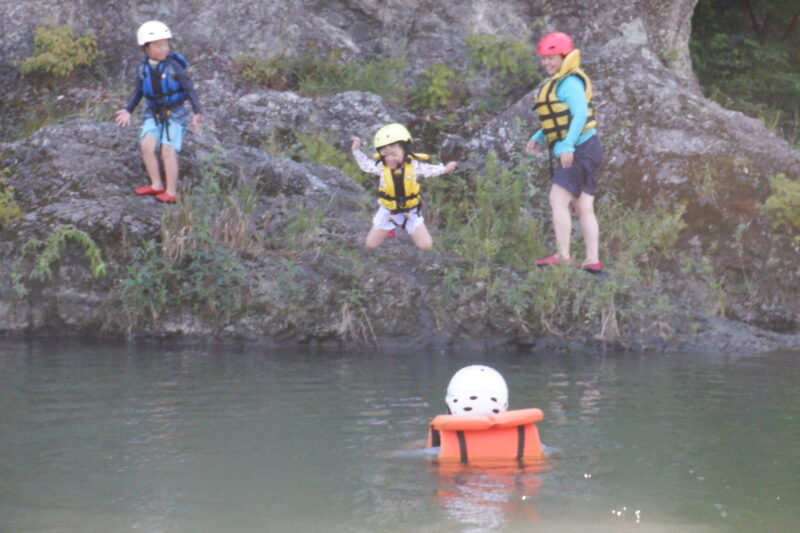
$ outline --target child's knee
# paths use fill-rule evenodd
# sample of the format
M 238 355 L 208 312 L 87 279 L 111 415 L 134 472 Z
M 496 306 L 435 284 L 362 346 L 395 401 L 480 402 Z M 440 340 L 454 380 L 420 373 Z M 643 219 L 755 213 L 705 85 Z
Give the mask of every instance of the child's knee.
M 141 141 L 140 146 L 141 152 L 146 155 L 154 153 L 156 149 L 156 143 L 155 139 L 149 136 L 145 136 Z
M 177 153 L 175 149 L 171 146 L 167 144 L 162 144 L 161 149 L 161 156 L 162 160 L 166 162 L 168 161 L 172 161 L 177 159 Z

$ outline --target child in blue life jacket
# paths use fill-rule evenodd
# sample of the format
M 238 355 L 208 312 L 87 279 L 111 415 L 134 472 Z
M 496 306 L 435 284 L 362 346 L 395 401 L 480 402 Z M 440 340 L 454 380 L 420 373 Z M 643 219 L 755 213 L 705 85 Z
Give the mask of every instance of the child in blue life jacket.
M 148 21 L 141 25 L 137 32 L 137 42 L 146 55 L 137 69 L 136 88 L 127 105 L 116 113 L 115 122 L 123 128 L 130 124 L 131 114 L 143 96 L 148 103 L 143 119 L 143 127 L 140 135 L 142 156 L 150 181 L 150 185 L 135 188 L 136 195 L 153 195 L 159 202 L 174 203 L 177 198 L 178 164 L 177 154 L 181 148 L 184 132 L 189 120 L 189 113 L 183 103 L 190 101 L 194 114 L 191 119 L 191 125 L 194 132 L 199 133 L 201 121 L 201 106 L 193 85 L 186 72 L 187 62 L 180 54 L 170 52 L 170 41 L 172 34 L 166 25 L 158 21 Z M 156 151 L 160 148 L 166 179 L 166 188 L 163 184 Z
M 596 133 L 597 123 L 592 105 L 592 87 L 589 78 L 580 68 L 580 51 L 574 48 L 571 38 L 566 33 L 556 32 L 544 36 L 538 44 L 537 52 L 548 77 L 538 92 L 535 108 L 539 116 L 541 127 L 531 138 L 525 148 L 527 153 L 536 153 L 546 142 L 557 161 L 557 167 L 552 174 L 552 184 L 549 195 L 557 248 L 556 254 L 537 261 L 537 266 L 571 264 L 570 243 L 572 224 L 570 205 L 575 211 L 579 220 L 585 245 L 586 256 L 580 267 L 592 273 L 601 273 L 603 265 L 599 258 L 599 228 L 594 209 L 594 201 L 597 189 L 596 174 L 603 157 L 603 148 Z
M 351 149 L 356 160 L 362 170 L 380 177 L 378 197 L 379 208 L 373 219 L 373 225 L 366 238 L 366 248 L 375 249 L 388 237 L 393 238 L 395 226 L 406 230 L 418 248 L 422 250 L 429 250 L 433 244 L 432 238 L 424 223 L 424 219 L 420 212 L 421 200 L 421 192 L 417 177 L 429 178 L 450 172 L 456 168 L 457 162 L 450 162 L 445 165 L 424 163 L 428 157 L 424 154 L 416 154 L 411 152 L 412 136 L 402 124 L 394 123 L 382 127 L 375 134 L 373 144 L 378 153 L 371 159 L 360 150 L 361 138 L 352 137 Z

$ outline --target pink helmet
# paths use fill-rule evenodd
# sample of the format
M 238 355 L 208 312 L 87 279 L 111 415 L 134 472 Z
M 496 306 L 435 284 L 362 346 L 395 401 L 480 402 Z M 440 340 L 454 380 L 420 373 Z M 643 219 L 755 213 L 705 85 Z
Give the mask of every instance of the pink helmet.
M 561 32 L 553 32 L 543 37 L 539 42 L 537 48 L 537 54 L 541 56 L 548 55 L 566 55 L 574 49 L 573 43 L 571 37 L 565 33 Z

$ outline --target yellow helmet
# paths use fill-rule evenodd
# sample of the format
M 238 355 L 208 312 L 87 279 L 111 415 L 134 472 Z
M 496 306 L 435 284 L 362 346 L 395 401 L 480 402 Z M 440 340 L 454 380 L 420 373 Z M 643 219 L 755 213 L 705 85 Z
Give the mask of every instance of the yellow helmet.
M 410 133 L 404 125 L 397 123 L 393 123 L 382 127 L 375 133 L 373 144 L 374 148 L 377 149 L 398 142 L 412 142 L 412 138 Z

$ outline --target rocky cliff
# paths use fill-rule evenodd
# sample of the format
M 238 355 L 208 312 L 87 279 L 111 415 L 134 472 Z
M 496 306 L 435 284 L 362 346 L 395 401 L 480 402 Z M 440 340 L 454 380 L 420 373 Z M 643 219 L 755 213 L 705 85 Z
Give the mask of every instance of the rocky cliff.
M 65 120 L 0 145 L 4 176 L 22 213 L 3 228 L 0 329 L 10 335 L 61 334 L 168 337 L 211 336 L 273 342 L 320 341 L 402 341 L 413 335 L 435 343 L 461 341 L 536 345 L 554 338 L 581 344 L 611 341 L 637 345 L 761 348 L 795 344 L 799 324 L 797 249 L 791 233 L 774 229 L 758 208 L 770 193 L 770 178 L 782 172 L 795 181 L 800 175 L 800 154 L 754 119 L 723 109 L 702 96 L 692 72 L 687 46 L 695 0 L 608 2 L 572 0 L 524 2 L 387 1 L 242 1 L 228 3 L 194 0 L 156 3 L 31 0 L 23 3 L 0 1 L 4 46 L 0 53 L 3 127 L 9 130 L 42 105 L 88 110 L 81 119 Z M 441 246 L 428 255 L 417 252 L 406 238 L 389 243 L 373 255 L 359 248 L 371 216 L 373 197 L 340 170 L 290 157 L 288 137 L 325 134 L 345 156 L 351 134 L 369 139 L 377 126 L 397 120 L 437 134 L 427 136 L 425 149 L 465 163 L 462 179 L 470 185 L 475 162 L 494 150 L 501 165 L 511 166 L 537 123 L 531 112 L 532 87 L 476 121 L 467 102 L 448 110 L 457 126 L 433 127 L 446 117 L 359 91 L 310 98 L 289 90 L 271 90 L 243 82 L 234 61 L 243 51 L 269 58 L 336 49 L 347 60 L 403 56 L 410 84 L 435 62 L 463 71 L 471 61 L 466 35 L 482 34 L 529 43 L 553 29 L 572 33 L 595 85 L 595 102 L 607 155 L 597 211 L 603 210 L 603 196 L 652 212 L 683 206 L 685 226 L 675 244 L 681 255 L 708 269 L 688 273 L 676 264 L 659 264 L 659 289 L 670 304 L 655 321 L 652 308 L 638 313 L 631 301 L 650 297 L 615 271 L 613 249 L 605 254 L 611 277 L 588 283 L 611 283 L 625 294 L 579 324 L 555 327 L 530 303 L 516 303 L 508 294 L 500 300 L 494 279 L 540 281 L 520 268 L 497 267 L 497 275 L 457 275 L 473 268 L 456 247 Z M 154 17 L 171 24 L 177 48 L 192 61 L 192 73 L 205 107 L 205 128 L 200 136 L 190 136 L 182 158 L 182 187 L 206 199 L 208 176 L 225 191 L 252 191 L 251 203 L 238 205 L 243 235 L 229 258 L 199 247 L 200 236 L 179 240 L 192 225 L 178 219 L 190 211 L 132 197 L 131 188 L 145 179 L 133 130 L 115 128 L 111 111 L 124 103 L 126 85 L 139 58 L 133 42 L 137 24 Z M 52 86 L 21 77 L 17 63 L 32 53 L 34 28 L 39 24 L 70 25 L 79 33 L 93 30 L 103 52 L 101 73 Z M 87 266 L 86 248 L 65 236 L 47 275 L 40 259 L 50 236 L 62 227 L 73 227 L 95 241 L 108 269 L 96 278 Z M 174 254 L 169 265 L 156 268 L 158 254 L 147 256 L 141 244 L 151 240 Z M 528 162 L 539 199 L 546 184 L 547 160 Z M 152 280 L 150 293 L 142 273 L 175 277 L 172 284 Z M 213 239 L 231 238 L 232 228 L 213 227 Z M 203 249 L 207 261 L 202 270 L 190 261 Z M 182 287 L 194 290 L 194 298 L 176 296 Z M 531 213 L 546 224 L 547 211 L 532 209 Z M 224 275 L 231 284 L 210 289 Z M 183 268 L 183 278 L 168 268 Z M 233 260 L 240 270 L 223 267 Z

